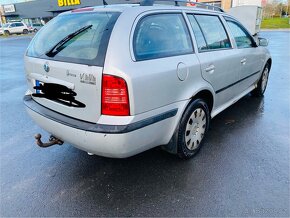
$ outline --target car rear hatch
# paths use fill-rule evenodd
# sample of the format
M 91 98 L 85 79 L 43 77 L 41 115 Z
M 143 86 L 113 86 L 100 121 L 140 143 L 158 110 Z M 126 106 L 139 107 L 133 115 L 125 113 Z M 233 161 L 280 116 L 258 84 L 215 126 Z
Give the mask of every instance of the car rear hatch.
M 102 74 L 107 47 L 112 29 L 120 13 L 104 11 L 100 12 L 96 12 L 92 9 L 87 11 L 82 9 L 60 15 L 52 20 L 39 31 L 30 44 L 25 59 L 25 70 L 27 75 L 29 86 L 33 99 L 40 104 L 50 109 L 70 117 L 96 123 L 101 113 L 101 86 Z

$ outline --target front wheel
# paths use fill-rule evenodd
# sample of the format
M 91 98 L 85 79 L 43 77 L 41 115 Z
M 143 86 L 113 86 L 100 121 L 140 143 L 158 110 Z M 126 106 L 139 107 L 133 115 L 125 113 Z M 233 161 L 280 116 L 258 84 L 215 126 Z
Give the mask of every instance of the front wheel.
M 269 75 L 270 67 L 269 63 L 267 63 L 264 69 L 260 79 L 257 85 L 257 89 L 256 87 L 251 93 L 252 95 L 257 97 L 261 97 L 263 96 L 267 86 L 268 80 Z
M 197 99 L 192 101 L 184 113 L 179 125 L 178 131 L 177 146 L 178 156 L 183 159 L 188 159 L 194 156 L 198 152 L 202 145 L 204 137 L 209 127 L 210 115 L 208 107 L 205 101 L 201 99 Z

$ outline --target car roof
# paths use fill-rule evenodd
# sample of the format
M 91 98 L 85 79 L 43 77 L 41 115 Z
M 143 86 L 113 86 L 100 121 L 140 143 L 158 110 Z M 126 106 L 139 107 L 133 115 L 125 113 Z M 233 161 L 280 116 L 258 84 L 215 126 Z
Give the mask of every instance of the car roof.
M 179 6 L 163 4 L 155 4 L 152 6 L 141 6 L 138 4 L 113 4 L 111 5 L 107 5 L 88 7 L 82 8 L 64 12 L 60 15 L 66 14 L 77 13 L 77 12 L 82 13 L 89 13 L 99 11 L 110 11 L 123 12 L 127 10 L 131 10 L 134 8 L 139 10 L 142 12 L 144 12 L 152 10 L 189 10 L 195 12 L 204 12 L 218 14 L 225 14 L 224 12 L 206 9 L 198 7 Z

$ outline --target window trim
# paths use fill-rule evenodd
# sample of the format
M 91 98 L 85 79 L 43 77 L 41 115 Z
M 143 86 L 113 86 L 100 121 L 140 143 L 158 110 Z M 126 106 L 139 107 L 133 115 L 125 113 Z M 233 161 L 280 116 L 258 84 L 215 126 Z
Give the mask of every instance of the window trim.
M 200 29 L 207 46 L 208 47 L 208 43 L 205 36 L 204 32 L 195 16 L 198 15 L 209 16 L 213 16 L 218 17 L 219 20 L 222 25 L 223 28 L 226 34 L 230 44 L 230 47 L 226 48 L 209 49 L 207 48 L 206 50 L 199 50 L 197 47 L 198 53 L 202 53 L 216 51 L 228 50 L 233 49 L 233 45 L 231 41 L 231 39 L 226 27 L 225 26 L 221 19 L 220 15 L 218 14 L 213 14 L 197 13 L 191 12 L 193 13 L 187 12 L 185 13 L 188 15 L 192 15 L 196 21 Z M 193 29 L 192 29 L 196 43 L 197 43 Z M 190 28 L 192 28 L 191 26 Z
M 132 52 L 134 59 L 135 62 L 138 62 L 152 60 L 164 58 L 179 56 L 193 54 L 195 53 L 194 45 L 192 37 L 190 33 L 190 30 L 185 17 L 182 11 L 157 11 L 159 12 L 154 11 L 156 12 L 147 13 L 139 18 L 136 24 L 132 26 L 134 27 L 133 28 L 132 33 L 133 31 L 132 38 L 131 43 L 130 43 L 132 47 Z M 146 18 L 147 17 L 157 15 L 161 15 L 163 14 L 172 14 L 181 15 L 184 22 L 185 27 L 187 30 L 191 47 L 191 51 L 189 52 L 185 52 L 177 54 L 162 55 L 161 57 L 157 57 L 143 58 L 141 59 L 137 58 L 135 46 L 134 47 L 135 44 L 136 34 L 142 20 Z
M 227 16 L 223 16 L 224 19 L 227 24 L 229 31 L 235 42 L 237 50 L 238 49 L 245 49 L 254 48 L 258 47 L 256 42 L 253 37 L 243 25 L 238 21 L 232 18 Z M 248 37 L 250 37 L 250 39 L 252 43 L 252 47 L 240 48 L 238 47 L 234 36 L 227 22 L 229 21 L 230 22 L 236 23 L 235 24 L 243 30 Z

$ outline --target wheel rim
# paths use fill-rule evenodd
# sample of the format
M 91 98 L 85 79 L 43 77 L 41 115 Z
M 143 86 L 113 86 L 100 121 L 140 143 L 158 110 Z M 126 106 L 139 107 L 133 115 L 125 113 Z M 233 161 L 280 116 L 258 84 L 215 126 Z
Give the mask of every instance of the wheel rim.
M 265 68 L 264 73 L 263 71 L 262 82 L 262 92 L 264 92 L 265 91 L 268 79 L 268 75 L 269 71 L 268 68 Z
M 201 108 L 197 108 L 197 109 L 193 111 L 193 112 L 188 120 L 185 131 L 185 139 L 186 147 L 190 150 L 195 150 L 200 144 L 204 136 L 205 131 L 206 127 L 206 121 L 207 123 L 206 115 L 205 111 Z

